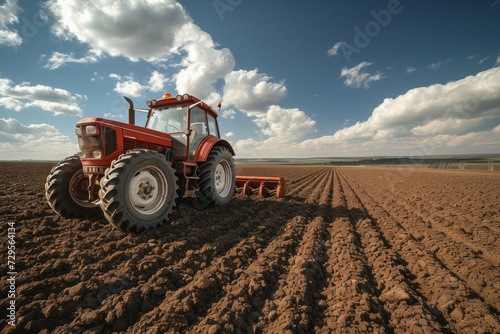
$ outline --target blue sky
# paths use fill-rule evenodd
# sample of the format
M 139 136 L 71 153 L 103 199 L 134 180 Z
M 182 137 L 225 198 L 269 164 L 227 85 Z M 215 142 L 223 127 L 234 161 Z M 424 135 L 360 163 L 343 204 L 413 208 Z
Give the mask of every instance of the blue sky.
M 0 159 L 61 159 L 78 151 L 73 125 L 82 117 L 107 117 L 126 122 L 126 104 L 122 96 L 127 95 L 144 108 L 146 100 L 162 96 L 164 92 L 193 94 L 214 105 L 221 99 L 223 105 L 219 119 L 223 134 L 234 146 L 238 157 L 294 157 L 404 155 L 483 153 L 500 153 L 500 1 L 417 1 L 405 0 L 308 2 L 304 1 L 221 0 L 199 1 L 189 0 L 109 1 L 50 0 L 46 1 L 7 0 L 0 3 Z

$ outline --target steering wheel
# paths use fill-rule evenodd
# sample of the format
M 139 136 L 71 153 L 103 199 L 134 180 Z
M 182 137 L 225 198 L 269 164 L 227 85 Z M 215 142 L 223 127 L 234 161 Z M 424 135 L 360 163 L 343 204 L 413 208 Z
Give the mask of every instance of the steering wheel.
M 166 132 L 180 132 L 180 130 L 175 126 L 171 124 L 168 124 L 166 127 Z M 175 130 L 171 131 L 168 130 L 170 126 L 172 128 Z

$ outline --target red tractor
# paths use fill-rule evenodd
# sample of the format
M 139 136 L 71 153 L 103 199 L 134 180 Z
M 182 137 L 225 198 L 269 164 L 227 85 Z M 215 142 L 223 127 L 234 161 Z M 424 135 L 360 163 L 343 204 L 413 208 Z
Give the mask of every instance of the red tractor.
M 257 188 L 262 196 L 273 194 L 283 198 L 287 189 L 284 178 L 236 176 L 233 158 L 235 153 L 229 142 L 221 138 L 217 120 L 217 112 L 204 102 L 188 94 L 173 96 L 167 93 L 161 99 L 147 101 L 148 109 L 134 108 L 132 100 L 125 98 L 129 104 L 129 124 L 101 118 L 84 118 L 75 125 L 80 152 L 59 162 L 48 175 L 45 187 L 48 203 L 55 212 L 64 217 L 80 217 L 102 211 L 107 220 L 116 227 L 128 231 L 139 232 L 164 225 L 176 204 L 176 199 L 190 193 L 193 197 L 193 206 L 200 210 L 213 206 L 225 205 L 231 201 L 236 187 L 248 194 Z M 135 125 L 135 110 L 148 113 L 145 127 Z

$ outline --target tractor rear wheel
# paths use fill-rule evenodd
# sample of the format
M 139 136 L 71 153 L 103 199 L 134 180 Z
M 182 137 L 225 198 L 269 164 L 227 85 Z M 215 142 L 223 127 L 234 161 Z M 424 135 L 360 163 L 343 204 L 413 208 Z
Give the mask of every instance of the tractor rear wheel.
M 202 210 L 211 206 L 221 206 L 229 203 L 234 195 L 235 187 L 235 178 L 236 176 L 234 163 L 232 155 L 230 151 L 223 147 L 214 147 L 210 153 L 206 162 L 199 167 L 199 175 L 198 184 L 199 188 L 193 201 L 194 208 Z
M 172 212 L 177 194 L 177 178 L 170 162 L 166 160 L 165 156 L 155 151 L 143 150 L 134 150 L 122 155 L 112 162 L 101 181 L 101 189 L 99 193 L 101 207 L 105 217 L 112 225 L 125 231 L 133 231 L 139 233 L 143 231 L 162 226 L 168 221 L 168 215 Z
M 49 205 L 53 210 L 61 216 L 66 218 L 73 217 L 82 217 L 86 215 L 92 215 L 100 213 L 99 201 L 89 201 L 88 189 L 89 179 L 83 172 L 82 165 L 78 155 L 73 155 L 62 160 L 52 169 L 47 178 L 45 185 L 45 195 Z M 95 187 L 97 192 L 98 186 Z

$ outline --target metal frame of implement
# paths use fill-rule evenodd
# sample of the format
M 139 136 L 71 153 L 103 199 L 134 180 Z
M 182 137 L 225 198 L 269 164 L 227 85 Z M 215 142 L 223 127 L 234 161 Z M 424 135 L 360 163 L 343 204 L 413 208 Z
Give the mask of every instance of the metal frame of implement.
M 236 186 L 237 190 L 242 192 L 247 195 L 251 194 L 258 191 L 259 195 L 263 197 L 267 197 L 273 195 L 279 198 L 284 198 L 286 194 L 286 181 L 284 177 L 270 177 L 248 176 L 236 176 Z

